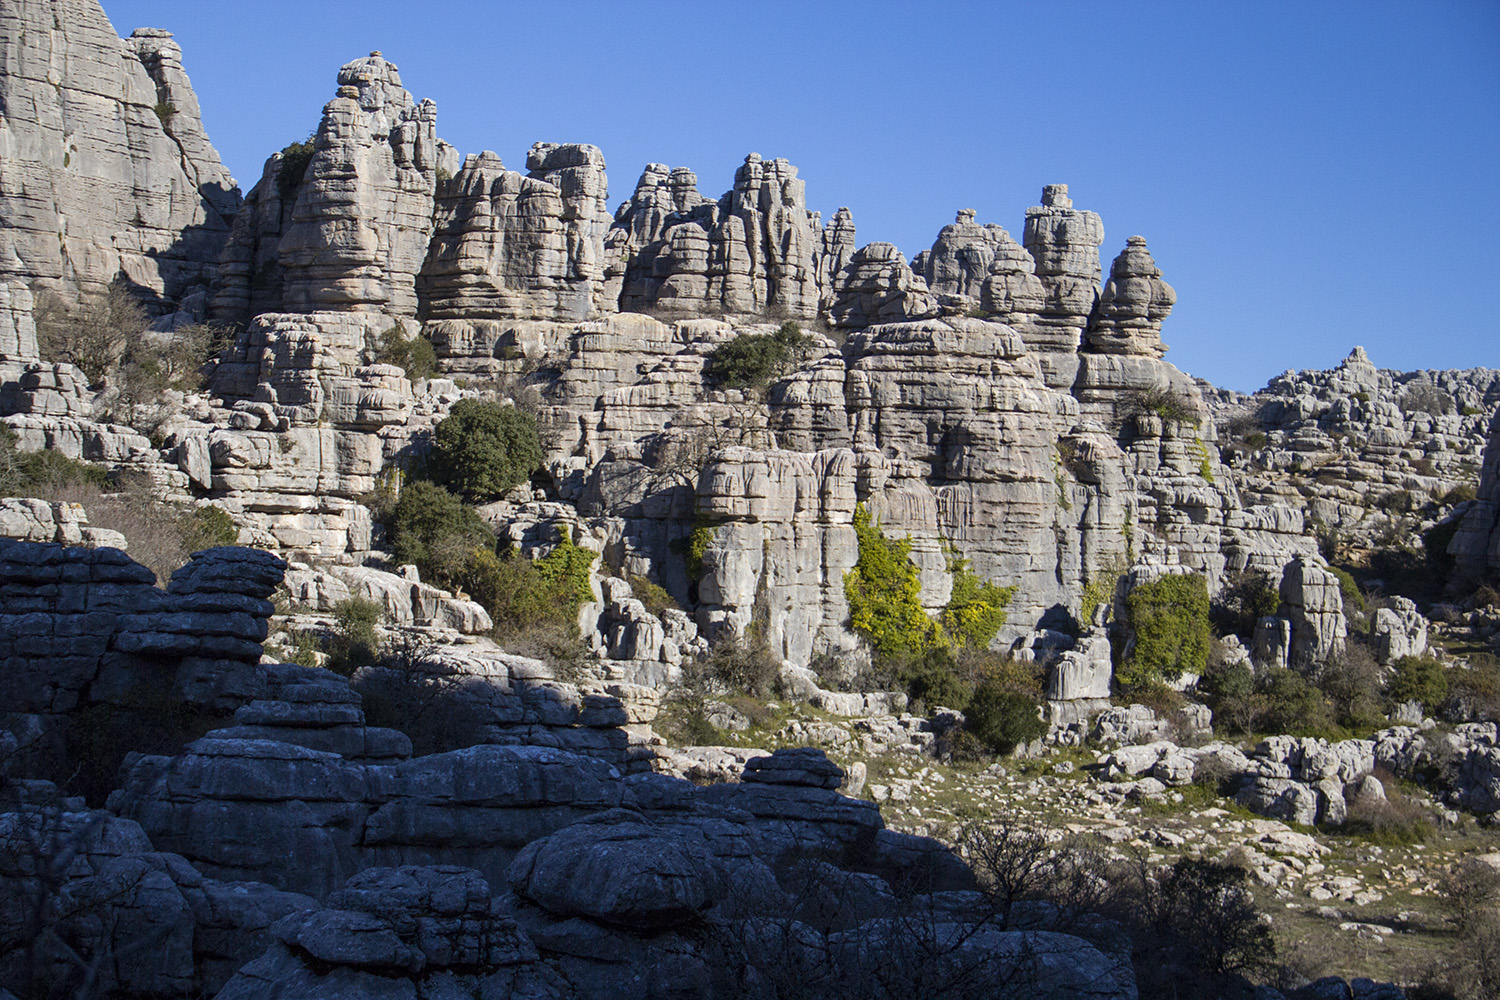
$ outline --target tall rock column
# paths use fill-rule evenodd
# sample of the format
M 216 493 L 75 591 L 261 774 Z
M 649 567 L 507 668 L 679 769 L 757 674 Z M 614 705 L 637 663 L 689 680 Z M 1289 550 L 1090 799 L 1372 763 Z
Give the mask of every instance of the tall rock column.
M 824 237 L 818 216 L 806 209 L 805 184 L 785 158 L 766 161 L 752 152 L 736 172 L 734 187 L 715 203 L 701 198 L 692 171 L 649 164 L 630 200 L 617 213 L 606 242 L 607 269 L 606 288 L 618 288 L 620 309 L 700 314 L 704 312 L 810 319 L 819 315 Z
M 538 143 L 528 156 L 528 175 L 506 170 L 499 156 L 489 151 L 467 157 L 457 175 L 439 186 L 433 239 L 418 282 L 422 318 L 429 323 L 428 334 L 446 355 L 490 356 L 512 320 L 582 321 L 594 310 L 603 278 L 606 183 L 604 158 L 595 146 Z
M 180 50 L 165 32 L 145 29 L 123 43 L 95 0 L 0 0 L 0 253 L 0 284 L 9 287 L 11 312 L 23 306 L 14 283 L 24 283 L 34 293 L 53 291 L 70 298 L 124 279 L 157 313 L 176 311 L 185 296 L 211 283 L 239 193 L 203 133 L 191 87 L 181 68 Z
M 1466 515 L 1450 544 L 1449 551 L 1455 558 L 1458 580 L 1464 584 L 1475 582 L 1487 576 L 1500 576 L 1500 408 L 1490 422 L 1488 441 L 1485 448 L 1476 501 Z
M 392 316 L 415 316 L 417 304 L 415 282 L 430 240 L 438 158 L 435 104 L 427 100 L 417 105 L 402 87 L 397 68 L 376 53 L 340 68 L 338 95 L 326 105 L 292 217 L 292 225 L 280 241 L 280 260 L 285 269 L 284 304 L 289 311 L 345 310 L 386 313 Z
M 1023 244 L 1035 261 L 1035 271 L 1046 291 L 1045 303 L 1027 344 L 1039 354 L 1048 384 L 1055 388 L 1070 388 L 1076 370 L 1076 354 L 1096 300 L 1101 273 L 1099 250 L 1104 238 L 1103 222 L 1096 213 L 1073 209 L 1066 184 L 1044 186 L 1041 205 L 1026 210 Z

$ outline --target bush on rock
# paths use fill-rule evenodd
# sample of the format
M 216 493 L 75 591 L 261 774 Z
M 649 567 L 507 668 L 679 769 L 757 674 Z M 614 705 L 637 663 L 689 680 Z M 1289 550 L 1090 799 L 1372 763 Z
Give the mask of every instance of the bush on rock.
M 464 399 L 455 404 L 447 417 L 435 427 L 433 447 L 427 461 L 427 474 L 437 484 L 447 488 L 470 503 L 479 504 L 490 502 L 526 480 L 541 465 L 543 454 L 535 418 L 517 408 L 493 401 Z

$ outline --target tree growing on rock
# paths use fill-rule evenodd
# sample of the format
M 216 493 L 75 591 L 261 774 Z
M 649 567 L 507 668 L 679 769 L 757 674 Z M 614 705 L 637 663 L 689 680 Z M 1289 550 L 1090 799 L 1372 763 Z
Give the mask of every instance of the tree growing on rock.
M 526 480 L 541 465 L 543 454 L 535 418 L 513 406 L 490 400 L 464 399 L 455 404 L 447 417 L 435 427 L 433 445 L 426 467 L 429 478 L 471 503 L 482 504 L 494 500 Z

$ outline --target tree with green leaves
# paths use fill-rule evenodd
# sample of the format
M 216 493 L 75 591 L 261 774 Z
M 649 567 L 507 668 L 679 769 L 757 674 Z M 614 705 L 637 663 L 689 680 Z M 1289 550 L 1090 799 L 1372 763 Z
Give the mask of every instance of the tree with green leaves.
M 1205 579 L 1200 574 L 1172 574 L 1136 586 L 1125 596 L 1130 624 L 1134 634 L 1134 645 L 1119 676 L 1127 687 L 1149 687 L 1159 682 L 1175 680 L 1185 673 L 1201 674 L 1206 664 L 1212 643 L 1209 598 Z
M 495 401 L 472 399 L 459 400 L 435 429 L 432 450 L 425 465 L 428 477 L 470 503 L 481 504 L 492 501 L 523 482 L 541 465 L 543 453 L 535 417 L 512 406 Z

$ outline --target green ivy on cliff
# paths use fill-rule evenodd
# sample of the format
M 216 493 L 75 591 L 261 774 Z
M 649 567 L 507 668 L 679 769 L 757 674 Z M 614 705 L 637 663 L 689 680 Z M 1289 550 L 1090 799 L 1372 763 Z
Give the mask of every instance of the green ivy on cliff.
M 844 575 L 844 588 L 850 611 L 851 628 L 867 638 L 876 653 L 886 656 L 920 653 L 938 643 L 939 633 L 935 622 L 928 616 L 919 600 L 920 584 L 916 567 L 909 558 L 911 539 L 889 539 L 882 533 L 863 504 L 857 504 L 853 524 L 858 541 L 858 559 L 855 567 Z
M 1135 645 L 1118 675 L 1126 688 L 1141 688 L 1180 677 L 1184 673 L 1201 673 L 1206 665 L 1212 641 L 1209 612 L 1210 606 L 1206 582 L 1199 574 L 1173 574 L 1135 587 L 1125 596 L 1130 622 L 1135 635 Z
M 971 572 L 966 561 L 950 549 L 948 569 L 953 575 L 952 597 L 936 622 L 920 603 L 920 584 L 917 568 L 910 558 L 911 539 L 893 539 L 885 536 L 862 503 L 855 509 L 854 524 L 859 550 L 857 565 L 844 576 L 844 588 L 850 611 L 851 628 L 868 639 L 876 653 L 885 657 L 919 655 L 931 649 L 985 649 L 1005 624 L 1009 604 L 1017 588 L 994 585 Z

